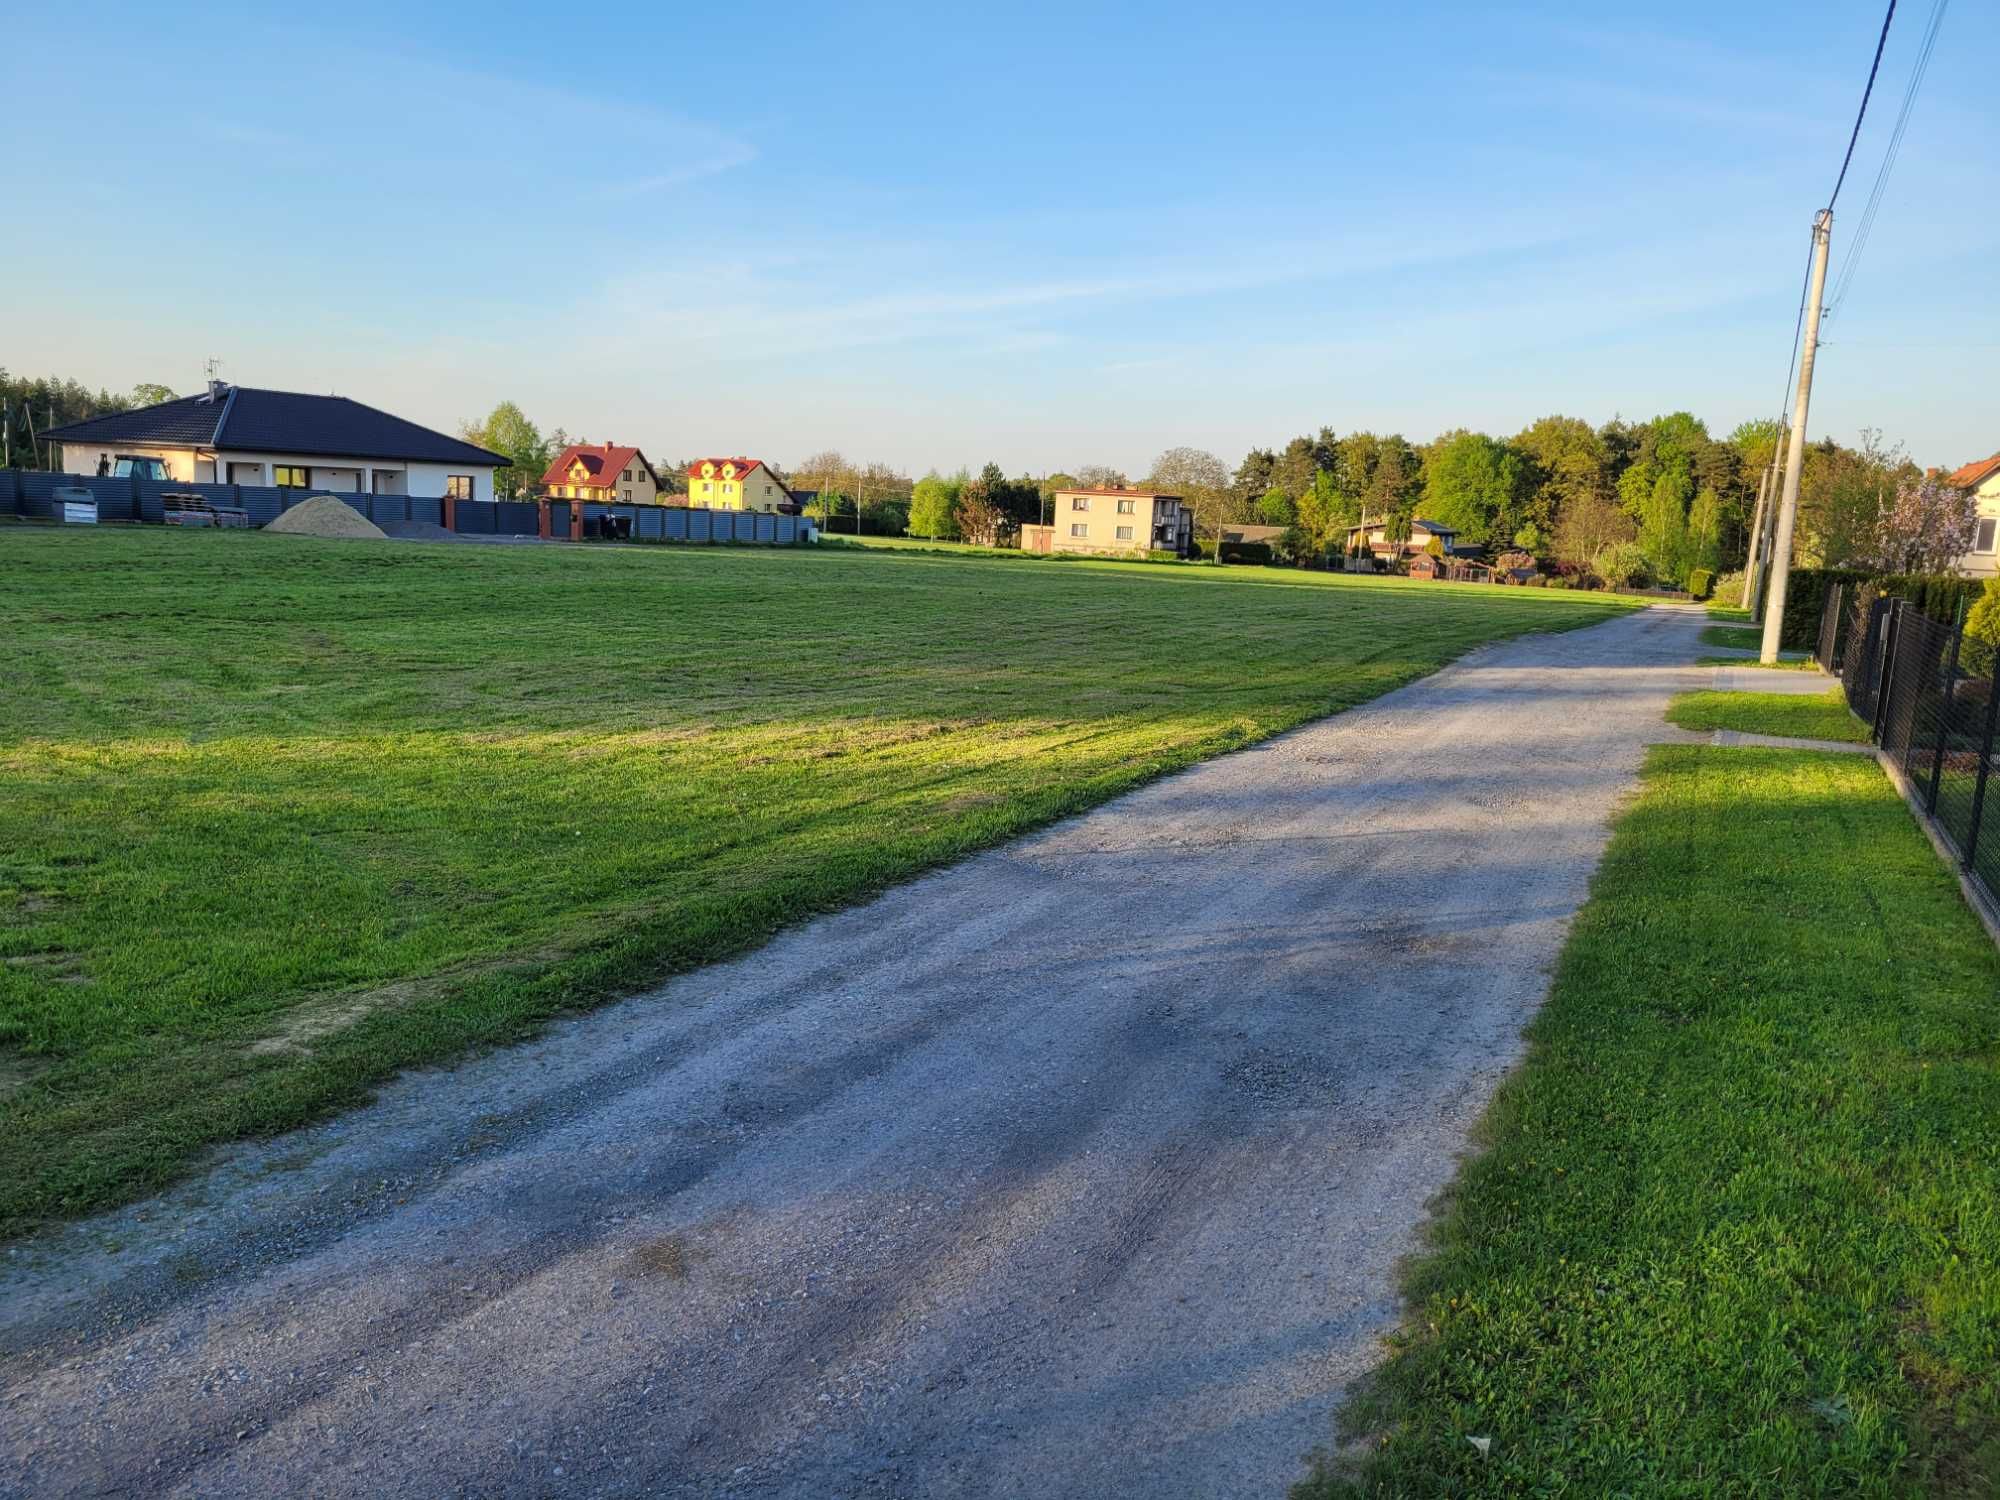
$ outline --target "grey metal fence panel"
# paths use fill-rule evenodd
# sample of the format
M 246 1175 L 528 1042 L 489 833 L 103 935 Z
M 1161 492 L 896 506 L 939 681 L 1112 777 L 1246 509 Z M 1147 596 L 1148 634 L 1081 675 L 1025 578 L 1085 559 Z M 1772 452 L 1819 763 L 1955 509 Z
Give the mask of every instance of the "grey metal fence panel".
M 443 521 L 443 506 L 441 497 L 406 496 L 409 519 L 416 522 L 442 526 Z
M 238 506 L 247 512 L 252 524 L 260 527 L 277 518 L 294 500 L 300 492 L 284 488 L 261 486 L 237 486 Z
M 550 522 L 550 534 L 553 538 L 567 540 L 571 535 L 571 507 L 568 501 L 552 501 L 549 506 Z
M 689 509 L 682 507 L 671 507 L 666 509 L 663 519 L 663 533 L 666 540 L 685 541 L 690 539 L 690 520 L 692 513 Z
M 637 508 L 637 517 L 635 527 L 635 535 L 650 540 L 658 540 L 664 536 L 664 510 L 657 506 L 646 506 Z
M 460 500 L 454 503 L 454 529 L 462 533 L 488 535 L 497 534 L 497 502 Z
M 17 472 L 11 469 L 0 469 L 0 513 L 12 514 L 16 511 L 19 500 L 19 482 Z
M 535 503 L 513 501 L 509 502 L 494 502 L 494 529 L 496 534 L 511 535 L 537 535 L 539 531 L 539 506 Z

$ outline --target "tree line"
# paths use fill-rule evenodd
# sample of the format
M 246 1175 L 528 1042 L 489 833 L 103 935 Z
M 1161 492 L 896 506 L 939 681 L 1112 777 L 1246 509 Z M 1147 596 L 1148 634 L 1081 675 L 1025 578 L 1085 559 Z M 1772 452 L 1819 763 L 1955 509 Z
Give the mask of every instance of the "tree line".
M 1224 527 L 1257 524 L 1278 528 L 1278 552 L 1291 561 L 1310 562 L 1340 551 L 1349 527 L 1380 519 L 1397 535 L 1419 516 L 1454 528 L 1462 545 L 1525 552 L 1559 565 L 1614 573 L 1613 581 L 1682 585 L 1693 571 L 1722 572 L 1744 561 L 1759 481 L 1780 434 L 1772 420 L 1744 422 L 1720 438 L 1688 411 L 1637 422 L 1550 415 L 1505 438 L 1458 427 L 1420 445 L 1400 435 L 1321 428 L 1249 453 L 1233 468 L 1205 449 L 1170 447 L 1136 480 L 1110 464 L 1010 477 L 997 463 L 915 478 L 885 461 L 858 463 L 831 449 L 775 470 L 792 488 L 812 494 L 806 510 L 827 530 L 1010 544 L 1023 526 L 1045 520 L 1056 490 L 1135 484 L 1183 495 L 1195 514 L 1197 538 L 1213 543 Z M 1926 478 L 1903 450 L 1868 430 L 1852 448 L 1826 438 L 1809 446 L 1802 473 L 1796 562 L 1833 567 L 1941 566 L 1963 551 L 1970 503 Z M 0 368 L 0 422 L 11 467 L 53 468 L 60 456 L 38 436 L 53 426 L 175 398 L 170 387 L 146 382 L 125 395 L 56 377 L 19 377 Z M 549 463 L 573 440 L 560 426 L 545 435 L 515 402 L 505 401 L 480 420 L 461 423 L 458 435 L 509 459 L 494 481 L 501 498 L 533 496 Z M 685 486 L 686 459 L 658 466 L 670 493 Z
M 90 388 L 73 379 L 48 376 L 38 377 L 16 376 L 0 366 L 0 467 L 34 470 L 53 470 L 61 463 L 60 445 L 44 441 L 41 435 L 51 429 L 74 422 L 177 398 L 174 390 L 158 383 L 141 383 L 126 394 Z

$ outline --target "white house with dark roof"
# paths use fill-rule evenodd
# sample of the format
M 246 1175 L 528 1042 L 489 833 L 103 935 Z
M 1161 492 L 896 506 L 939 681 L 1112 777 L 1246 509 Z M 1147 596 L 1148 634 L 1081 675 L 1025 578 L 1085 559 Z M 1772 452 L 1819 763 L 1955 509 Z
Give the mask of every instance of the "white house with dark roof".
M 159 462 L 169 480 L 303 488 L 331 492 L 397 494 L 493 500 L 493 474 L 509 461 L 501 455 L 346 398 L 251 388 L 212 382 L 202 394 L 53 428 L 45 435 L 62 446 L 65 471 L 85 475 L 127 472 Z

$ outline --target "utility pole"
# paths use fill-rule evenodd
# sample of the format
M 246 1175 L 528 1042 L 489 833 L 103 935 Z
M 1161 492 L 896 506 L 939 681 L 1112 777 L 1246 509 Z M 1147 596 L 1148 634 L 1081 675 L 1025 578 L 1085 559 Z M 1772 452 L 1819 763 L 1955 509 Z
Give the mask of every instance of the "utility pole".
M 1769 466 L 1761 473 L 1753 522 L 1749 534 L 1748 557 L 1746 563 L 1744 589 L 1740 604 L 1747 609 L 1753 607 L 1753 602 L 1757 597 L 1757 583 L 1771 474 Z M 1774 437 L 1774 450 L 1778 441 Z
M 1764 583 L 1768 574 L 1785 445 L 1788 434 L 1782 422 L 1774 441 L 1773 455 L 1760 484 L 1759 524 L 1752 542 L 1751 560 L 1747 569 L 1745 605 L 1749 610 L 1752 625 L 1762 621 L 1764 605 Z
M 1813 225 L 1813 256 L 1807 317 L 1777 523 L 1770 556 L 1771 580 L 1768 609 L 1764 619 L 1760 661 L 1764 665 L 1776 664 L 1783 624 L 1805 443 L 1807 418 L 1829 252 L 1832 209 L 1821 210 Z

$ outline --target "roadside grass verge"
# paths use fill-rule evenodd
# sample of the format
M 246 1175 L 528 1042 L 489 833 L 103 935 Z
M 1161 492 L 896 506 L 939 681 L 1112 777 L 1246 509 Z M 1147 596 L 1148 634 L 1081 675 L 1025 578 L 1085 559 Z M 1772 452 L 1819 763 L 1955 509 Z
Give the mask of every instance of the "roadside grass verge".
M 1601 622 L 1628 606 L 1599 597 L 1279 571 L 1074 562 L 1060 566 L 858 549 L 426 546 L 152 529 L 0 530 L 0 628 L 10 654 L 0 691 L 0 1236 L 116 1202 L 171 1180 L 208 1144 L 297 1125 L 357 1099 L 396 1070 L 519 1038 L 548 1017 L 752 946 L 779 929 L 1198 761 L 1378 696 L 1492 639 Z
M 1710 625 L 1700 632 L 1700 642 L 1706 646 L 1751 650 L 1760 650 L 1762 642 L 1761 631 L 1753 628 L 1724 625 Z
M 1869 740 L 1869 730 L 1848 710 L 1842 689 L 1835 687 L 1822 694 L 1787 694 L 1705 690 L 1678 695 L 1668 704 L 1667 721 L 1685 729 L 1697 731 L 1722 730 L 1860 744 Z
M 1746 607 L 1715 603 L 1710 603 L 1707 607 L 1707 615 L 1714 620 L 1735 623 L 1747 623 L 1750 618 L 1750 611 Z
M 1816 664 L 1812 659 L 1804 656 L 1782 657 L 1777 662 L 1765 664 L 1752 657 L 1716 656 L 1705 656 L 1697 659 L 1696 665 L 1736 667 L 1770 670 L 1816 670 Z
M 1880 769 L 1864 758 L 1778 750 L 1659 746 L 1649 756 L 1638 801 L 1621 820 L 1559 964 L 1549 1001 L 1528 1029 L 1529 1057 L 1501 1090 L 1405 1287 L 1413 1309 L 1386 1365 L 1344 1412 L 1345 1457 L 1296 1489 L 1297 1500 L 1346 1495 L 1992 1495 L 2000 1474 L 2000 958 Z

